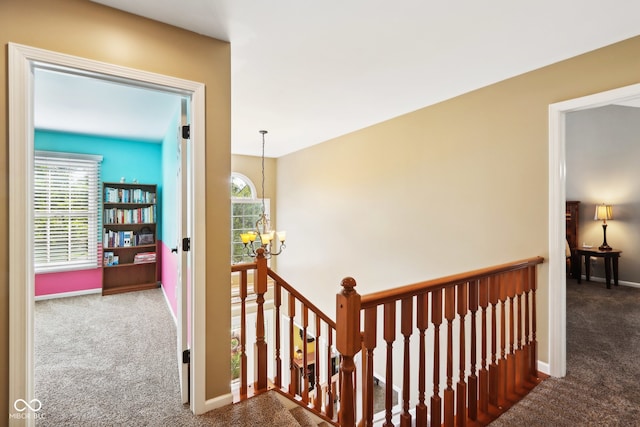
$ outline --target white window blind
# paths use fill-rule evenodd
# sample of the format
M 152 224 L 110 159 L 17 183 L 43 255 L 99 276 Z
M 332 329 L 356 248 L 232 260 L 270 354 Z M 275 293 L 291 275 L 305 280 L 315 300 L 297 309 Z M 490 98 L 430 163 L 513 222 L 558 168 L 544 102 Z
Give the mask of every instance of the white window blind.
M 99 188 L 101 156 L 66 153 L 36 151 L 34 163 L 34 265 L 36 273 L 94 268 L 100 266 L 98 252 L 99 239 L 98 222 L 100 217 Z

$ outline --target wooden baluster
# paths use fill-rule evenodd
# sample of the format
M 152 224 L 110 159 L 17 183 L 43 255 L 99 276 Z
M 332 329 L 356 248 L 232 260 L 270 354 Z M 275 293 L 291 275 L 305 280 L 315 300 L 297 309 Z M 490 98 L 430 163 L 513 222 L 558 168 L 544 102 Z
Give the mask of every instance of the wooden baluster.
M 257 251 L 256 264 L 257 262 L 257 276 L 254 280 L 254 291 L 257 296 L 256 300 L 257 308 L 256 333 L 256 340 L 255 347 L 257 378 L 255 385 L 256 392 L 267 391 L 267 344 L 265 340 L 264 296 L 267 291 L 267 261 L 264 255 L 264 249 L 260 247 Z
M 274 381 L 276 387 L 279 389 L 282 387 L 281 377 L 282 379 L 282 365 L 280 351 L 281 353 L 281 335 L 280 318 L 281 296 L 281 288 L 280 283 L 276 281 L 274 286 L 275 324 L 275 353 L 276 373 Z
M 530 358 L 530 377 L 533 382 L 539 382 L 537 367 L 538 354 L 537 343 L 537 338 L 536 334 L 537 330 L 536 307 L 536 292 L 537 288 L 536 271 L 535 265 L 528 267 L 528 278 L 531 289 L 531 297 L 532 301 L 531 314 L 532 319 L 531 324 L 532 336 L 530 344 L 530 349 L 531 353 Z
M 521 395 L 524 395 L 525 377 L 525 373 L 522 369 L 526 362 L 526 358 L 524 349 L 523 334 L 523 324 L 522 297 L 525 290 L 526 275 L 527 269 L 522 269 L 517 272 L 516 294 L 517 296 L 517 317 L 516 360 L 516 392 Z
M 248 275 L 248 271 L 244 269 L 241 273 L 240 293 L 241 305 L 240 330 L 240 349 L 241 353 L 240 358 L 240 400 L 243 400 L 247 399 L 247 366 L 246 343 L 246 303 L 248 283 L 247 279 Z
M 369 427 L 373 426 L 373 419 L 374 411 L 373 407 L 374 365 L 374 350 L 376 346 L 377 330 L 377 307 L 365 308 L 364 316 L 363 347 L 367 353 L 364 356 L 363 383 L 363 421 L 365 427 Z
M 342 280 L 342 291 L 336 295 L 336 346 L 342 357 L 340 368 L 340 385 L 341 383 L 339 418 L 339 424 L 343 427 L 355 427 L 355 403 L 354 374 L 355 370 L 354 357 L 361 349 L 360 315 L 360 295 L 355 291 L 356 281 L 349 277 Z
M 326 400 L 325 405 L 325 413 L 328 418 L 333 419 L 334 409 L 333 379 L 333 354 L 332 345 L 333 335 L 331 327 L 327 323 L 327 350 L 328 354 L 327 371 L 328 375 Z
M 288 296 L 289 331 L 289 363 L 290 373 L 289 394 L 293 396 L 299 394 L 297 378 L 298 378 L 299 373 L 295 360 L 294 335 L 294 324 L 296 309 L 296 301 L 294 296 L 289 293 Z
M 525 275 L 524 290 L 524 329 L 523 333 L 524 337 L 523 354 L 523 365 L 522 369 L 523 373 L 523 380 L 527 383 L 529 382 L 530 366 L 530 340 L 531 336 L 530 321 L 530 283 L 528 280 L 528 275 Z
M 471 314 L 470 354 L 470 373 L 468 377 L 468 409 L 467 413 L 470 420 L 473 421 L 478 421 L 478 392 L 477 361 L 477 333 L 476 316 L 478 308 L 478 280 L 474 280 L 469 282 L 468 281 L 469 291 L 468 295 L 469 299 L 469 310 Z
M 320 317 L 315 313 L 315 363 L 314 367 L 315 375 L 315 386 L 314 407 L 316 411 L 320 412 L 322 407 L 322 396 L 320 384 L 320 342 L 321 330 Z
M 385 393 L 385 421 L 383 424 L 384 427 L 393 426 L 392 419 L 393 397 L 393 342 L 395 341 L 396 325 L 396 301 L 384 304 L 384 326 L 383 337 L 386 342 L 386 369 L 385 384 L 386 388 Z
M 434 362 L 433 377 L 433 394 L 431 398 L 431 426 L 441 426 L 441 398 L 439 394 L 440 385 L 439 381 L 440 375 L 440 338 L 439 334 L 442 321 L 442 293 L 441 288 L 432 292 L 432 322 L 434 325 L 434 351 L 433 358 Z
M 503 410 L 508 404 L 506 397 L 507 368 L 506 359 L 506 309 L 507 289 L 506 274 L 501 274 L 497 276 L 499 289 L 500 315 L 500 357 L 498 363 L 499 378 L 498 381 L 498 399 L 499 405 Z
M 428 311 L 428 293 L 424 293 L 417 296 L 417 327 L 419 331 L 419 362 L 418 385 L 418 403 L 416 406 L 416 426 L 427 426 L 427 407 L 425 403 L 426 379 L 426 330 L 428 327 L 429 318 Z
M 302 323 L 303 321 L 302 337 L 303 353 L 301 374 L 303 375 L 303 382 L 302 399 L 303 403 L 308 404 L 309 400 L 309 381 L 308 358 L 308 346 L 307 339 L 308 317 L 308 308 L 303 302 L 302 307 Z
M 447 321 L 447 352 L 446 373 L 447 377 L 446 382 L 446 387 L 444 391 L 444 425 L 447 427 L 453 427 L 455 423 L 454 412 L 454 391 L 452 387 L 453 379 L 453 327 L 452 323 L 455 318 L 455 287 L 450 286 L 445 289 L 445 318 Z
M 499 296 L 499 284 L 496 276 L 489 277 L 489 303 L 491 306 L 491 363 L 489 366 L 489 404 L 497 408 L 499 407 L 498 394 L 499 377 L 497 355 L 497 335 L 498 331 L 497 324 L 497 304 Z
M 489 373 L 487 365 L 488 328 L 487 321 L 487 309 L 489 305 L 489 280 L 486 276 L 485 278 L 480 279 L 478 286 L 478 299 L 481 310 L 481 365 L 478 377 L 478 406 L 485 419 L 489 413 Z
M 456 389 L 456 415 L 456 425 L 460 427 L 465 427 L 467 424 L 467 386 L 465 378 L 466 360 L 466 349 L 465 318 L 468 311 L 468 291 L 467 282 L 457 285 L 457 311 L 459 319 L 459 380 Z
M 507 400 L 511 403 L 517 402 L 518 398 L 516 395 L 515 385 L 516 381 L 515 338 L 515 313 L 514 306 L 515 294 L 517 287 L 517 276 L 516 272 L 510 272 L 505 274 L 506 281 L 505 286 L 506 297 L 509 305 L 508 313 L 509 317 L 509 324 L 508 328 L 509 332 L 508 343 L 508 352 L 506 358 L 506 374 L 505 383 Z
M 400 425 L 403 427 L 410 427 L 412 422 L 412 417 L 409 412 L 410 396 L 410 390 L 411 386 L 410 381 L 411 374 L 410 369 L 411 365 L 410 360 L 410 337 L 412 333 L 413 325 L 412 321 L 413 313 L 413 297 L 405 298 L 401 301 L 401 332 L 404 338 L 404 357 L 403 380 L 403 405 L 402 412 L 400 416 Z

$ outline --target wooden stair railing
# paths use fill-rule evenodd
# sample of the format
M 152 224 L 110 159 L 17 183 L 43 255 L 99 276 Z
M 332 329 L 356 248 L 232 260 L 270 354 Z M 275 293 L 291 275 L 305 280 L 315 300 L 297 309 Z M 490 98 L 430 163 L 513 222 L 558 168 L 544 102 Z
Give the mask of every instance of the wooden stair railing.
M 374 419 L 373 406 L 374 366 L 385 368 L 385 405 L 383 426 L 392 426 L 397 416 L 399 426 L 411 426 L 415 415 L 415 426 L 426 426 L 429 417 L 431 426 L 458 426 L 487 425 L 530 391 L 540 380 L 537 370 L 536 311 L 536 268 L 544 259 L 536 257 L 528 259 L 361 296 L 355 291 L 356 281 L 351 278 L 344 279 L 336 300 L 337 326 L 337 346 L 342 358 L 340 372 L 341 386 L 339 421 L 341 426 L 372 426 Z M 402 393 L 399 413 L 394 415 L 392 406 L 394 352 L 397 328 L 402 336 L 402 371 Z M 355 372 L 354 357 L 362 350 L 362 404 L 356 405 Z M 375 364 L 374 355 L 378 340 L 385 341 L 385 363 Z M 417 350 L 412 352 L 411 341 L 414 334 L 414 318 L 418 341 Z M 381 323 L 383 331 L 376 331 L 379 306 L 384 317 Z M 427 404 L 426 395 L 431 388 L 431 397 Z M 357 406 L 362 409 L 359 415 L 356 411 Z M 359 326 L 364 319 L 362 332 Z M 398 305 L 401 312 L 396 316 Z
M 540 381 L 537 369 L 536 310 L 536 268 L 544 259 L 537 257 L 361 296 L 356 291 L 355 279 L 344 278 L 336 298 L 336 323 L 267 266 L 263 253 L 260 249 L 255 263 L 233 265 L 230 272 L 237 277 L 240 326 L 239 346 L 240 352 L 239 401 L 272 388 L 290 397 L 335 426 L 372 426 L 374 422 L 374 366 L 384 370 L 385 392 L 383 425 L 418 426 L 462 426 L 487 425 L 525 395 Z M 251 369 L 247 360 L 247 315 L 255 312 L 254 360 Z M 397 384 L 403 386 L 398 412 L 393 406 L 392 395 Z M 385 341 L 384 363 L 376 363 L 375 352 L 379 341 Z M 360 390 L 358 386 L 355 357 L 362 349 Z M 298 328 L 301 338 L 300 356 L 295 353 L 294 337 Z M 394 381 L 393 366 L 402 365 L 402 377 Z M 267 324 L 272 335 L 273 343 L 267 343 Z M 402 344 L 393 349 L 397 335 L 402 337 Z M 339 375 L 334 374 L 338 356 L 340 360 Z M 252 382 L 248 380 L 248 369 L 255 373 Z M 383 316 L 378 331 L 378 308 Z M 269 283 L 273 284 L 273 295 L 269 297 Z M 401 360 L 393 360 L 396 353 L 402 353 Z M 310 340 L 316 351 L 310 351 Z
M 235 300 L 240 307 L 239 320 L 240 361 L 239 390 L 235 400 L 244 400 L 253 395 L 272 389 L 286 395 L 330 423 L 337 425 L 337 376 L 339 354 L 336 350 L 336 323 L 296 290 L 268 266 L 261 247 L 254 263 L 231 265 L 232 279 L 237 280 L 238 292 Z M 247 363 L 247 317 L 250 312 L 255 315 L 255 338 L 253 363 Z M 300 348 L 295 349 L 294 338 L 297 334 L 301 337 Z M 267 332 L 271 332 L 271 342 L 267 342 Z M 253 374 L 252 382 L 248 376 L 249 369 Z M 360 339 L 356 344 L 360 348 Z

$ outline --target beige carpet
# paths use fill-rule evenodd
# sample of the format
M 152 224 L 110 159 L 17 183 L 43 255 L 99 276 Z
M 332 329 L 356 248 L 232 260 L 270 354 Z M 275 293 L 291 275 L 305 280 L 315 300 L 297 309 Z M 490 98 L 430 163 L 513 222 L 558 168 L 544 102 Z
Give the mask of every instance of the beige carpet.
M 43 407 L 38 413 L 37 426 L 89 426 L 93 427 L 134 426 L 312 426 L 316 424 L 301 411 L 288 411 L 272 392 L 259 396 L 240 405 L 233 405 L 195 417 L 187 407 L 181 404 L 178 385 L 175 325 L 160 289 L 144 291 L 107 296 L 93 295 L 41 301 L 35 303 L 35 397 L 41 401 Z
M 159 289 L 104 297 L 96 295 L 36 302 L 36 397 L 43 403 L 37 426 L 305 426 L 314 424 L 308 420 L 300 420 L 280 404 L 274 392 L 197 417 L 180 403 L 175 356 L 175 326 Z M 640 426 L 640 367 L 637 361 L 640 354 L 640 289 L 620 286 L 609 290 L 601 283 L 567 284 L 568 373 L 564 379 L 549 378 L 495 422 L 491 426 Z

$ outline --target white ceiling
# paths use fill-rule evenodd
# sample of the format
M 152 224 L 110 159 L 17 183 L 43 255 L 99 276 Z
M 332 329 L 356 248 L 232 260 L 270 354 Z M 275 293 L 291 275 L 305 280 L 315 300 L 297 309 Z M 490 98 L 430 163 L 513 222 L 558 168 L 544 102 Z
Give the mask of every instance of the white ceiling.
M 86 76 L 71 74 L 60 71 L 41 68 L 34 68 L 34 126 L 38 129 L 61 131 L 70 131 L 75 133 L 104 135 L 112 137 L 161 142 L 168 133 L 170 124 L 175 123 L 180 106 L 180 97 L 174 94 L 165 93 Z
M 296 0 L 256 1 L 251 0 L 92 0 L 99 3 L 231 42 L 232 108 L 232 153 L 258 155 L 261 147 L 259 129 L 268 129 L 266 155 L 276 157 L 424 107 L 495 82 L 640 34 L 640 3 L 636 0 L 541 0 L 526 2 L 507 0 L 462 0 L 442 2 L 423 0 L 326 0 L 319 2 Z M 108 126 L 114 130 L 122 120 L 111 118 Z M 94 98 L 104 103 L 110 98 L 110 92 Z

